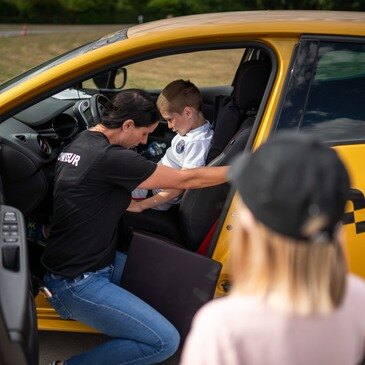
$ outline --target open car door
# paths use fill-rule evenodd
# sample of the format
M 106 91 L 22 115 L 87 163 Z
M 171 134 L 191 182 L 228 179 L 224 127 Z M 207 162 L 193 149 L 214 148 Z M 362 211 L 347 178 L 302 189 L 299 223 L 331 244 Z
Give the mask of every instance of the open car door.
M 0 322 L 0 365 L 38 365 L 38 343 L 36 315 L 33 295 L 31 293 L 24 219 L 22 214 L 19 210 L 9 206 L 4 205 L 0 205 Z
M 170 241 L 142 232 L 134 232 L 126 263 L 121 280 L 121 286 L 139 297 L 167 318 L 177 329 L 181 338 L 182 345 L 189 331 L 193 317 L 199 308 L 214 297 L 215 289 L 221 269 L 221 263 L 181 247 Z

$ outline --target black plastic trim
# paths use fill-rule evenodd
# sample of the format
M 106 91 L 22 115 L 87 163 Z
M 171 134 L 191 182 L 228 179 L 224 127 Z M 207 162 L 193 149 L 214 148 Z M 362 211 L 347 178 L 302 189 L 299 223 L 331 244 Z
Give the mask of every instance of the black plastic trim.
M 269 98 L 277 72 L 277 60 L 271 48 L 266 46 L 262 48 L 264 48 L 268 53 L 270 57 L 271 65 L 271 73 L 263 96 L 260 105 L 254 124 L 245 148 L 244 152 L 252 151 L 253 144 L 261 122 L 261 120 Z M 212 257 L 218 241 L 219 236 L 223 228 L 224 222 L 236 191 L 233 187 L 228 194 L 223 208 L 219 218 L 218 223 L 209 246 L 207 254 L 208 257 Z

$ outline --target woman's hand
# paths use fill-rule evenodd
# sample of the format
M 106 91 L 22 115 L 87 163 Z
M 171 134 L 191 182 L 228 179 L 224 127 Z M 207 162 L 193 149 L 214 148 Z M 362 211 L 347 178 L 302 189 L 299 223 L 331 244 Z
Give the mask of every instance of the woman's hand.
M 140 203 L 140 202 L 133 200 L 131 200 L 131 202 L 128 208 L 127 207 L 127 211 L 132 212 L 139 213 L 143 211 L 142 207 Z

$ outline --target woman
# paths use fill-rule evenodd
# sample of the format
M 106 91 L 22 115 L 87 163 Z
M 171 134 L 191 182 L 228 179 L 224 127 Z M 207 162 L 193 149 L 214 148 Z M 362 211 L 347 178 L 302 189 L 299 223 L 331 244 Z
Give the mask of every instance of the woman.
M 340 223 L 349 191 L 349 178 L 342 163 L 334 151 L 309 138 L 296 134 L 274 138 L 250 156 L 244 156 L 235 162 L 231 170 L 231 176 L 241 198 L 237 211 L 237 220 L 232 248 L 233 285 L 231 294 L 225 298 L 213 301 L 200 310 L 195 318 L 182 355 L 182 365 L 248 364 L 253 365 L 275 364 L 288 365 L 359 364 L 364 355 L 365 335 L 365 320 L 363 314 L 365 303 L 365 285 L 360 279 L 348 274 L 342 246 L 342 239 Z
M 110 336 L 111 340 L 83 354 L 75 356 L 58 364 L 145 364 L 158 363 L 172 355 L 178 347 L 179 336 L 176 330 L 167 320 L 141 300 L 119 287 L 125 256 L 116 252 L 118 222 L 130 203 L 132 191 L 136 188 L 176 188 L 183 189 L 221 184 L 226 181 L 226 168 L 205 168 L 182 171 L 159 165 L 145 159 L 132 149 L 141 143 L 146 144 L 149 135 L 157 126 L 159 117 L 155 104 L 148 94 L 139 90 L 129 90 L 119 93 L 108 107 L 99 124 L 92 128 L 79 134 L 61 153 L 57 161 L 54 195 L 54 217 L 50 235 L 43 259 L 43 264 L 47 271 L 44 278 L 45 285 L 49 291 L 49 300 L 62 318 L 76 319 Z

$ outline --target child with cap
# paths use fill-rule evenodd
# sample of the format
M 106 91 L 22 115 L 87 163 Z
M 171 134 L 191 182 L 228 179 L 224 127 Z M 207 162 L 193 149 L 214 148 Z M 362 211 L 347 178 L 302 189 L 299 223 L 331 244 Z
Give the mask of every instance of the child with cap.
M 335 151 L 306 136 L 298 134 L 286 134 L 272 139 L 250 155 L 242 155 L 233 164 L 230 171 L 231 179 L 237 188 L 239 196 L 231 259 L 233 280 L 231 293 L 227 297 L 210 302 L 197 313 L 182 355 L 182 365 L 222 364 L 233 365 L 238 364 L 265 365 L 269 364 L 294 365 L 353 365 L 361 363 L 365 352 L 365 319 L 362 312 L 365 307 L 365 285 L 362 280 L 348 273 L 342 245 L 341 221 L 350 186 L 348 173 Z
M 211 143 L 213 132 L 211 125 L 204 117 L 202 109 L 202 98 L 199 90 L 191 81 L 178 79 L 168 84 L 163 90 L 159 96 L 157 102 L 157 106 L 161 115 L 168 122 L 168 127 L 177 133 L 166 152 L 159 163 L 177 169 L 190 169 L 205 166 L 206 159 Z M 149 190 L 141 189 L 137 189 L 132 192 L 133 199 L 127 211 L 138 212 L 151 208 L 159 210 L 168 210 L 172 205 L 180 203 L 179 197 L 184 190 L 172 189 L 156 189 L 152 190 L 153 196 L 146 199 Z

